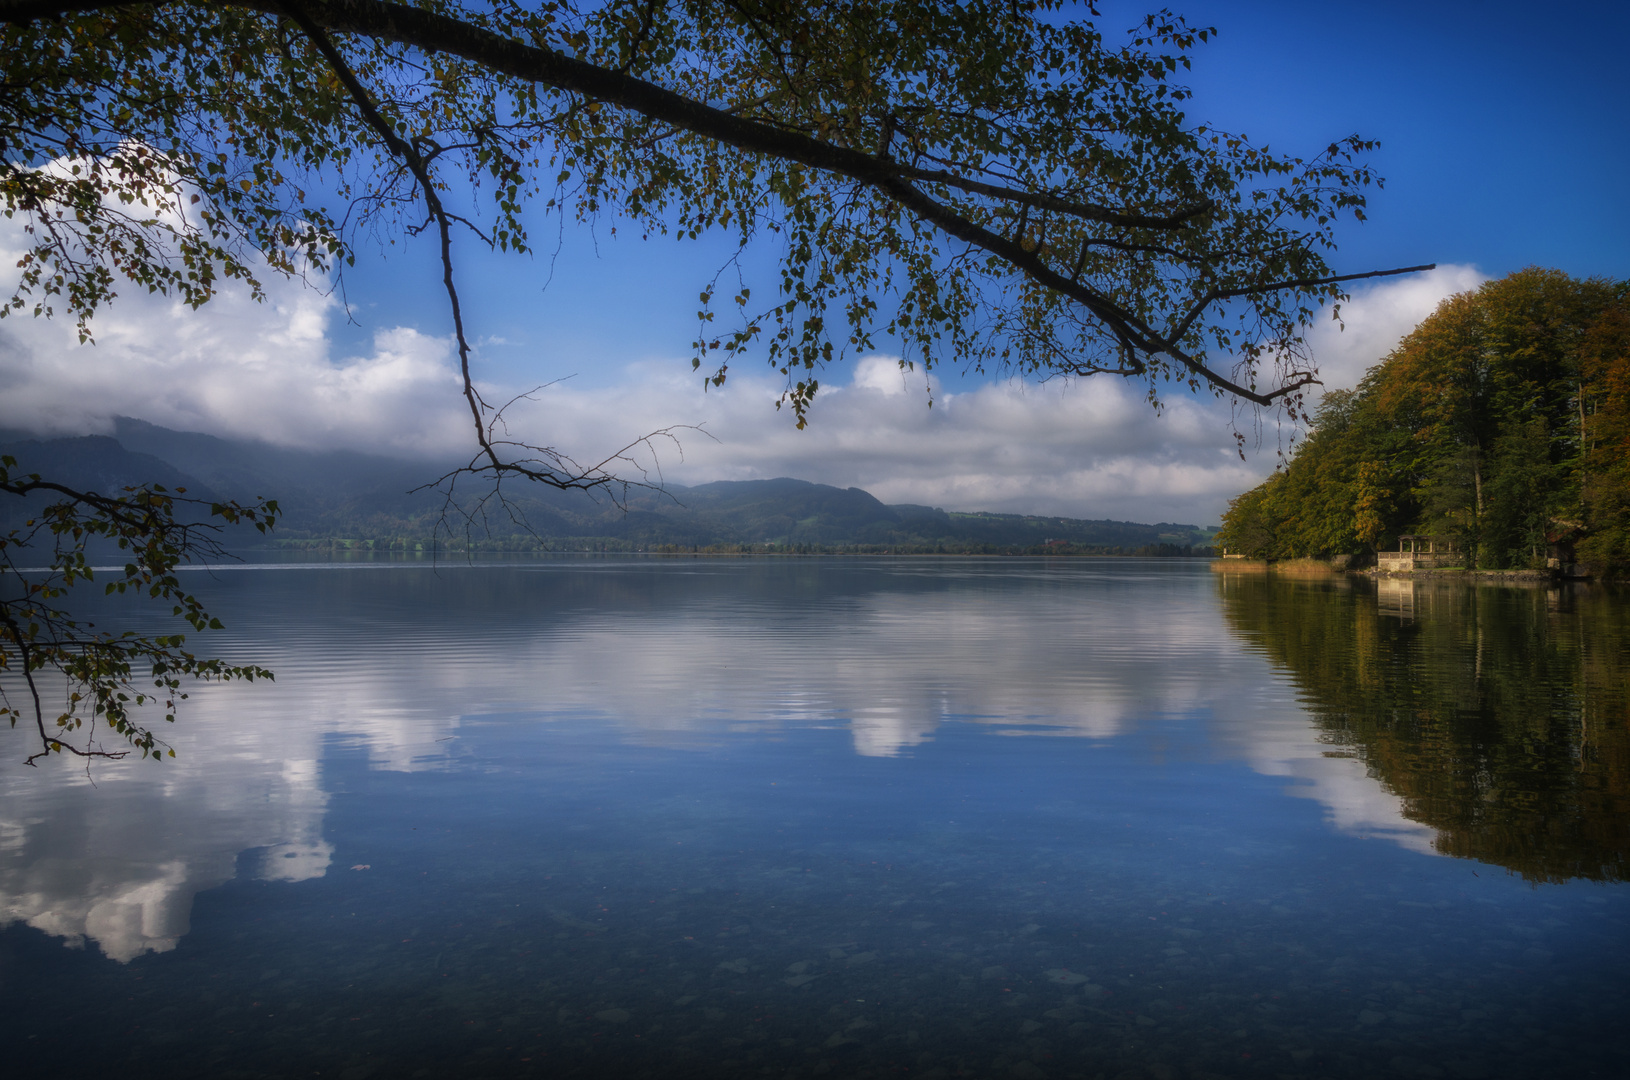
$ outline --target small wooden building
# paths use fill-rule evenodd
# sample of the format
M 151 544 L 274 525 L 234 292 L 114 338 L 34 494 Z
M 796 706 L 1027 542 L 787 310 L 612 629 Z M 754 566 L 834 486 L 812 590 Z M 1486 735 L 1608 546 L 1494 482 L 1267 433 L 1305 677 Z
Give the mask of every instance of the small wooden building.
M 1377 568 L 1384 572 L 1404 572 L 1462 566 L 1464 559 L 1463 554 L 1457 551 L 1452 540 L 1436 536 L 1407 534 L 1399 537 L 1399 547 L 1397 551 L 1377 552 Z
M 1581 523 L 1560 519 L 1551 519 L 1547 524 L 1545 535 L 1547 547 L 1547 567 L 1565 577 L 1578 576 L 1578 569 L 1575 564 L 1577 542 L 1584 536 L 1585 530 Z

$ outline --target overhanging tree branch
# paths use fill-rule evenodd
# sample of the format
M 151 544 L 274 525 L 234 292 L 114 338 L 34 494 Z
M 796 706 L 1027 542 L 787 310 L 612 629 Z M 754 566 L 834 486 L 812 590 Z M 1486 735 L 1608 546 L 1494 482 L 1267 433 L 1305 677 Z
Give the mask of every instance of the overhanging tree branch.
M 1307 279 L 1213 291 L 1179 322 L 1179 332 L 1163 336 L 1133 313 L 1092 288 L 1054 269 L 1016 240 L 1000 236 L 926 194 L 908 180 L 916 179 L 1114 225 L 1161 229 L 1179 228 L 1215 208 L 1210 201 L 1163 216 L 1132 214 L 995 185 L 940 170 L 921 170 L 896 164 L 882 147 L 876 156 L 768 125 L 690 98 L 619 71 L 608 70 L 558 52 L 520 43 L 436 13 L 377 0 L 331 0 L 309 6 L 310 18 L 332 31 L 357 33 L 406 44 L 430 53 L 447 52 L 496 71 L 630 109 L 645 117 L 741 150 L 797 163 L 845 176 L 878 190 L 915 215 L 954 237 L 995 255 L 1023 275 L 1081 304 L 1117 336 L 1145 352 L 1170 356 L 1197 377 L 1216 388 L 1260 405 L 1268 405 L 1317 380 L 1299 377 L 1265 393 L 1235 382 L 1197 359 L 1180 344 L 1191 325 L 1214 302 L 1241 295 L 1415 272 L 1430 266 Z M 265 9 L 261 0 L 222 0 L 224 4 Z
M 17 500 L 43 495 L 55 500 L 32 512 L 26 526 L 0 534 L 0 675 L 19 678 L 27 692 L 27 704 L 13 704 L 0 680 L 0 719 L 32 718 L 40 748 L 25 760 L 29 765 L 56 752 L 84 758 L 119 759 L 138 749 L 144 758 L 169 752 L 140 709 L 163 707 L 165 721 L 173 720 L 185 677 L 204 681 L 271 678 L 271 673 L 255 665 L 233 665 L 187 652 L 183 635 L 101 632 L 62 609 L 61 600 L 73 587 L 110 575 L 91 566 L 86 545 L 95 538 L 112 543 L 123 561 L 104 586 L 105 593 L 138 595 L 170 605 L 174 614 L 196 631 L 221 627 L 198 598 L 184 589 L 174 570 L 186 561 L 227 556 L 222 540 L 224 526 L 245 523 L 264 533 L 281 513 L 275 500 L 244 504 L 200 500 L 157 486 L 129 488 L 114 496 L 16 472 L 16 460 L 0 455 L 0 494 Z M 48 712 L 39 677 L 47 672 L 63 693 L 64 705 L 54 717 Z M 96 726 L 100 721 L 132 749 L 106 750 L 97 743 Z
M 1308 383 L 1297 375 L 1265 392 L 1231 379 L 1199 358 L 1184 343 L 1189 331 L 1214 303 L 1249 295 L 1311 288 L 1425 269 L 1420 267 L 1355 274 L 1292 278 L 1212 289 L 1187 306 L 1164 335 L 1130 307 L 1080 279 L 1080 266 L 1089 245 L 1126 251 L 1157 247 L 1114 237 L 1083 237 L 1082 258 L 1071 273 L 1051 264 L 1024 238 L 1024 215 L 1035 209 L 1125 230 L 1181 231 L 1218 210 L 1213 198 L 1155 214 L 1063 198 L 1048 191 L 1025 190 L 945 169 L 926 169 L 895 161 L 884 137 L 872 154 L 742 114 L 744 106 L 722 108 L 630 74 L 625 64 L 614 70 L 553 49 L 515 40 L 442 12 L 379 0 L 329 0 L 299 4 L 276 0 L 216 0 L 217 5 L 288 15 L 304 31 L 344 85 L 368 125 L 413 174 L 442 238 L 444 283 L 452 304 L 465 392 L 482 445 L 495 467 L 500 462 L 484 439 L 481 401 L 469 377 L 469 352 L 451 272 L 449 218 L 437 195 L 427 162 L 415 145 L 395 134 L 327 34 L 353 34 L 459 58 L 492 72 L 625 109 L 646 119 L 741 152 L 801 165 L 860 183 L 949 236 L 992 255 L 1012 272 L 1081 305 L 1116 338 L 1147 354 L 1169 356 L 1192 375 L 1219 390 L 1265 406 Z M 986 198 L 1022 209 L 1019 230 L 1006 237 L 933 194 L 922 185 Z M 8 21 L 91 9 L 102 5 L 11 0 L 0 5 Z
M 1186 95 L 1143 95 L 1140 80 L 1161 80 L 1159 57 L 1103 52 L 1074 70 L 1076 83 L 1058 82 L 1058 67 L 1067 54 L 1056 49 L 1101 49 L 1097 39 L 1053 35 L 1015 13 L 999 16 L 992 8 L 991 40 L 1015 27 L 1033 27 L 1019 41 L 1037 50 L 1017 72 L 1039 62 L 1049 74 L 1034 82 L 1025 77 L 987 82 L 946 85 L 953 96 L 940 106 L 931 100 L 900 101 L 900 120 L 888 92 L 868 90 L 866 67 L 831 71 L 824 43 L 808 44 L 787 34 L 807 18 L 787 14 L 711 4 L 706 0 L 673 1 L 660 17 L 665 32 L 673 33 L 674 19 L 692 19 L 698 32 L 726 31 L 725 43 L 762 51 L 771 91 L 763 94 L 764 82 L 750 85 L 733 76 L 722 83 L 702 83 L 679 62 L 668 60 L 653 66 L 640 58 L 660 22 L 655 1 L 635 6 L 634 35 L 599 53 L 587 32 L 550 29 L 552 21 L 526 22 L 524 12 L 463 13 L 457 6 L 420 6 L 377 0 L 216 0 L 208 3 L 172 2 L 119 6 L 123 9 L 178 12 L 267 12 L 296 22 L 332 70 L 366 127 L 412 174 L 442 240 L 444 284 L 452 304 L 465 393 L 481 446 L 494 466 L 500 462 L 484 432 L 483 405 L 469 375 L 469 349 L 451 273 L 450 234 L 453 218 L 441 204 L 425 145 L 436 145 L 425 136 L 405 137 L 396 130 L 401 118 L 388 117 L 344 58 L 333 35 L 346 35 L 381 46 L 403 47 L 423 57 L 447 57 L 489 77 L 566 94 L 597 107 L 610 106 L 646 125 L 659 125 L 657 134 L 631 132 L 622 147 L 602 123 L 571 136 L 593 172 L 617 153 L 649 153 L 656 144 L 680 132 L 693 138 L 698 149 L 681 148 L 691 159 L 666 157 L 637 161 L 667 178 L 650 182 L 673 186 L 676 174 L 701 157 L 709 169 L 733 166 L 712 156 L 719 147 L 751 159 L 810 169 L 821 177 L 855 185 L 879 199 L 875 209 L 844 201 L 833 204 L 838 217 L 867 217 L 867 228 L 884 230 L 885 248 L 874 250 L 872 267 L 855 270 L 850 255 L 833 253 L 845 274 L 860 273 L 850 293 L 860 302 L 850 310 L 852 320 L 876 305 L 857 291 L 872 282 L 894 287 L 875 260 L 909 256 L 893 245 L 907 241 L 892 233 L 886 217 L 894 208 L 989 257 L 989 263 L 977 270 L 1003 289 L 1015 289 L 1023 304 L 1045 304 L 1052 295 L 1084 310 L 1118 353 L 1130 349 L 1149 358 L 1165 357 L 1193 379 L 1257 404 L 1267 406 L 1309 383 L 1311 373 L 1292 366 L 1281 373 L 1278 386 L 1259 388 L 1256 380 L 1230 379 L 1209 362 L 1194 333 L 1214 306 L 1235 299 L 1289 293 L 1305 297 L 1338 284 L 1417 269 L 1339 275 L 1319 273 L 1324 268 L 1312 245 L 1329 243 L 1323 232 L 1285 232 L 1275 223 L 1287 214 L 1325 225 L 1332 211 L 1363 205 L 1351 187 L 1370 182 L 1366 169 L 1349 170 L 1340 163 L 1368 145 L 1354 139 L 1332 144 L 1325 154 L 1308 162 L 1272 158 L 1243 144 L 1242 140 L 1206 132 L 1181 133 L 1175 126 L 1182 118 L 1169 104 Z M 1102 140 L 1098 135 L 1052 163 L 1021 168 L 1013 157 L 1056 138 L 1030 133 L 1010 145 L 1002 140 L 1023 134 L 1027 109 L 1044 110 L 1043 101 L 1057 100 L 1063 112 L 1036 120 L 1047 133 L 1076 120 L 1068 109 L 1090 106 L 1099 91 L 1111 97 L 1095 122 L 1101 126 L 1140 108 L 1148 111 L 1137 120 L 1153 124 L 1139 153 L 1156 154 L 1165 138 L 1176 155 L 1167 169 L 1174 179 L 1170 184 L 1114 180 L 1160 164 L 1128 160 L 1109 165 L 1109 182 L 1093 173 Z M 0 17 L 13 24 L 109 7 L 99 2 L 0 0 Z M 714 213 L 705 209 L 706 198 L 723 199 L 711 179 L 682 190 L 683 198 L 704 200 L 688 208 L 692 232 L 716 224 Z M 1263 204 L 1260 192 L 1248 199 L 1239 185 L 1244 178 L 1286 175 L 1302 171 Z M 814 343 L 823 332 L 818 310 L 807 322 L 795 358 L 808 367 L 824 352 Z M 882 23 L 867 22 L 868 15 L 849 12 L 832 24 L 841 33 L 865 34 L 889 29 Z M 776 309 L 778 318 L 788 318 L 801 305 L 824 304 L 833 293 L 822 281 L 811 294 L 796 296 Z M 932 271 L 924 263 L 911 287 L 911 302 L 933 303 Z M 1283 341 L 1288 328 L 1308 311 L 1273 307 L 1273 332 Z M 1180 21 L 1167 18 L 1156 31 L 1181 48 L 1194 39 Z M 906 58 L 903 77 L 941 78 L 936 62 Z M 991 180 L 997 162 L 1002 173 L 1056 176 L 1058 180 L 1026 185 Z M 1125 187 L 1123 204 L 1076 197 L 1097 183 L 1103 191 Z M 712 89 L 741 83 L 740 100 L 715 104 Z M 1063 370 L 1096 370 L 1106 367 L 1098 359 L 1058 360 Z M 1049 337 L 1045 347 L 1030 334 L 1018 340 L 1036 340 L 1037 355 L 1061 357 L 1062 342 Z M 896 130 L 906 133 L 912 161 L 896 160 L 893 143 Z M 738 351 L 759 332 L 751 325 L 731 337 L 729 348 Z M 419 61 L 375 51 L 377 60 L 421 70 Z M 478 156 L 485 152 L 485 136 L 451 142 Z M 820 230 L 820 244 L 838 243 L 843 235 L 841 231 Z M 1260 349 L 1249 341 L 1239 353 L 1254 365 Z M 728 38 L 731 18 L 746 37 Z M 1059 174 L 1071 168 L 1087 169 L 1081 178 Z M 631 193 L 641 206 L 645 189 L 636 184 Z M 1015 56 L 996 55 L 992 72 Z M 934 317 L 954 321 L 963 317 L 954 310 Z M 991 99 L 991 94 L 1017 94 L 1009 100 Z M 885 22 L 897 14 L 890 7 L 880 16 Z M 1273 234 L 1253 239 L 1245 229 Z M 1221 201 L 1216 191 L 1231 193 L 1232 202 Z M 605 174 L 594 173 L 594 184 L 606 182 Z M 913 163 L 924 160 L 936 163 L 932 169 Z M 793 173 L 785 174 L 794 186 L 801 184 Z M 870 339 L 857 328 L 856 342 Z M 794 398 L 801 414 L 806 398 Z M 932 336 L 922 331 L 918 339 L 925 344 Z M 592 214 L 596 201 L 590 196 L 586 203 Z M 1336 297 L 1337 293 L 1321 292 L 1320 299 Z M 1118 360 L 1109 369 L 1127 370 Z M 818 4 L 806 17 L 819 17 Z M 868 48 L 857 35 L 855 48 Z M 974 7 L 967 18 L 982 18 Z M 557 36 L 565 48 L 548 43 Z M 1167 260 L 1167 270 L 1151 260 Z M 567 115 L 582 115 L 574 105 Z M 901 48 L 917 46 L 901 39 Z M 1159 372 L 1160 365 L 1140 369 Z
M 450 485 L 460 472 L 487 472 L 499 476 L 511 474 L 564 490 L 590 490 L 616 483 L 639 483 L 619 478 L 605 468 L 614 461 L 625 460 L 631 447 L 649 443 L 654 436 L 674 437 L 672 428 L 644 437 L 604 461 L 584 469 L 550 449 L 512 442 L 503 444 L 531 456 L 518 459 L 501 455 L 491 431 L 502 415 L 488 418 L 488 407 L 474 383 L 470 365 L 471 349 L 466 333 L 459 293 L 455 282 L 451 231 L 455 216 L 448 213 L 438 191 L 431 164 L 415 144 L 400 137 L 380 113 L 370 94 L 325 32 L 310 18 L 307 6 L 289 1 L 277 5 L 303 32 L 334 72 L 366 121 L 393 155 L 401 159 L 412 175 L 437 231 L 443 286 L 449 301 L 463 391 L 472 418 L 480 454 L 467 468 L 443 476 L 431 486 Z

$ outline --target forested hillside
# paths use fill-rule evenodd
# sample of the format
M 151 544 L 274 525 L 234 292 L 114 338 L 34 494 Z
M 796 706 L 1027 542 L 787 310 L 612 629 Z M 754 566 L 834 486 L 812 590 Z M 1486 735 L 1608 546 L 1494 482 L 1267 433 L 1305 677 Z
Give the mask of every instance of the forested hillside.
M 1530 268 L 1446 300 L 1352 390 L 1326 394 L 1309 435 L 1285 468 L 1232 502 L 1216 542 L 1235 553 L 1272 558 L 1364 556 L 1393 545 L 1401 534 L 1427 534 L 1456 540 L 1472 565 L 1488 568 L 1543 566 L 1548 547 L 1575 545 L 1578 559 L 1604 570 L 1630 568 L 1630 282 L 1573 279 L 1558 271 Z
M 17 458 L 21 471 L 39 470 L 84 489 L 111 492 L 152 481 L 205 500 L 276 498 L 283 514 L 270 538 L 244 528 L 229 540 L 236 546 L 291 545 L 303 547 L 403 550 L 731 551 L 854 551 L 1184 555 L 1209 553 L 1210 533 L 1193 525 L 960 512 L 910 504 L 888 505 L 864 491 L 785 478 L 619 491 L 616 498 L 538 486 L 506 488 L 507 507 L 477 504 L 486 487 L 467 491 L 461 509 L 449 506 L 443 493 L 423 487 L 446 468 L 430 462 L 409 462 L 345 451 L 300 450 L 171 430 L 120 417 L 111 436 L 44 439 L 0 430 L 0 452 Z M 15 527 L 49 501 L 43 494 L 0 509 L 0 526 Z

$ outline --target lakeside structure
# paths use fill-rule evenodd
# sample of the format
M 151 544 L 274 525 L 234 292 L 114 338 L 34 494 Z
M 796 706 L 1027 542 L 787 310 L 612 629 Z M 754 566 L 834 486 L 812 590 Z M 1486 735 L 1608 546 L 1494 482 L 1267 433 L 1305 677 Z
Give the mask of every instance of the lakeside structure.
M 1402 573 L 1464 566 L 1464 553 L 1456 551 L 1454 543 L 1446 538 L 1425 535 L 1407 534 L 1399 537 L 1399 547 L 1397 551 L 1376 552 L 1377 570 L 1383 573 Z

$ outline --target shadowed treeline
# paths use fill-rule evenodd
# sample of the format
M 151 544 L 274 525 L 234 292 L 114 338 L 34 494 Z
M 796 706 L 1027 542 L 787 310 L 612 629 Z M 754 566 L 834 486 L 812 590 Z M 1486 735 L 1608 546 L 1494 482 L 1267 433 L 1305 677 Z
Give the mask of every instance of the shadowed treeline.
M 1532 881 L 1625 880 L 1630 874 L 1630 684 L 1623 658 L 1630 654 L 1630 616 L 1622 594 L 1603 587 L 1519 588 L 1409 581 L 1313 580 L 1243 573 L 1217 577 L 1226 617 L 1234 631 L 1289 673 L 1334 753 L 1360 756 L 1373 777 L 1403 800 L 1405 815 L 1438 831 L 1434 846 L 1446 854 L 1500 864 Z

